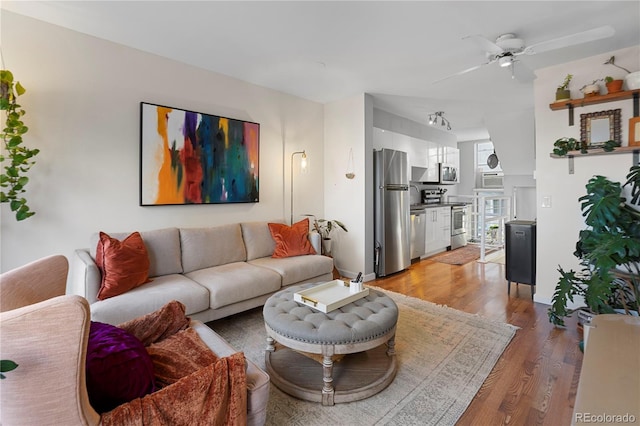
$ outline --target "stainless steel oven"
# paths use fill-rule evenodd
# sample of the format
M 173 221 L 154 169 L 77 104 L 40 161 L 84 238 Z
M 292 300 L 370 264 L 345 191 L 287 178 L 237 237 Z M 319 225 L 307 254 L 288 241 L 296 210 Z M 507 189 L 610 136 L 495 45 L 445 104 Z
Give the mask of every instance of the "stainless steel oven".
M 466 234 L 467 212 L 468 207 L 465 205 L 452 205 L 451 224 L 451 250 L 467 245 Z

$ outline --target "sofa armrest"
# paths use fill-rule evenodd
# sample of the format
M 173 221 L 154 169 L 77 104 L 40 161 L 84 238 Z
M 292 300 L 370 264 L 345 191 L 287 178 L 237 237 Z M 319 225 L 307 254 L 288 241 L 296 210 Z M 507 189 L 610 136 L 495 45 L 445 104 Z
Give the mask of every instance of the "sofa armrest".
M 90 304 L 97 301 L 97 295 L 99 291 L 101 282 L 101 274 L 99 269 L 92 258 L 88 249 L 78 249 L 74 251 L 74 256 L 72 260 L 72 264 L 70 286 L 68 293 L 79 295 L 87 299 Z
M 7 378 L 2 381 L 0 425 L 24 424 L 97 425 L 100 417 L 90 405 L 87 392 L 85 375 L 86 355 L 90 324 L 89 306 L 86 300 L 76 295 L 66 295 L 5 312 L 0 313 L 0 323 L 2 331 L 0 335 L 0 359 L 11 359 L 19 365 L 16 369 L 6 374 Z
M 320 234 L 317 232 L 313 231 L 308 234 L 308 238 L 317 255 L 321 255 L 322 254 L 321 249 L 321 241 Z
M 266 412 L 269 395 L 270 379 L 267 373 L 246 357 L 247 365 L 246 375 L 247 377 L 247 425 L 252 426 L 260 426 L 265 424 L 266 420 Z M 208 347 L 219 357 L 225 357 L 240 351 L 236 350 L 225 340 L 202 322 L 195 320 L 191 320 L 191 326 L 198 334 Z

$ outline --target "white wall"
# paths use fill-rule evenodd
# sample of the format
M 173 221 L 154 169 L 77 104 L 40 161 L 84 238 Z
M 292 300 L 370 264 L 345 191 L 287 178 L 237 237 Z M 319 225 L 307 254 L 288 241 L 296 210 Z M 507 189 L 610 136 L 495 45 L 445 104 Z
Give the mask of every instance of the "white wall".
M 25 138 L 26 145 L 41 149 L 31 173 L 26 196 L 36 215 L 22 222 L 16 222 L 6 203 L 1 206 L 1 270 L 5 271 L 46 255 L 60 253 L 70 258 L 75 248 L 87 247 L 90 234 L 101 230 L 106 232 L 155 229 L 162 227 L 198 227 L 253 220 L 289 219 L 289 165 L 291 152 L 305 149 L 311 161 L 309 174 L 295 177 L 295 214 L 323 211 L 324 114 L 322 105 L 267 89 L 48 24 L 3 10 L 1 18 L 3 64 L 11 70 L 28 90 L 20 101 L 27 112 L 25 120 L 30 129 Z M 139 207 L 139 104 L 142 100 L 149 102 L 260 123 L 260 202 L 246 204 Z M 346 162 L 346 153 L 338 157 L 342 168 Z
M 373 266 L 367 263 L 369 252 L 366 247 L 367 235 L 365 219 L 366 213 L 366 186 L 370 181 L 366 180 L 366 170 L 369 152 L 366 148 L 365 124 L 367 95 L 360 94 L 350 98 L 326 104 L 324 109 L 325 123 L 325 150 L 326 154 L 324 176 L 324 193 L 325 205 L 324 218 L 338 220 L 344 223 L 349 233 L 337 232 L 332 236 L 332 252 L 336 266 L 343 275 L 354 277 L 360 272 L 373 273 Z M 353 149 L 354 169 L 355 176 L 352 180 L 345 177 L 350 149 Z
M 578 198 L 586 193 L 585 185 L 592 176 L 599 174 L 622 183 L 632 164 L 632 154 L 582 157 L 575 158 L 575 174 L 568 174 L 568 159 L 552 159 L 549 155 L 556 140 L 562 137 L 580 138 L 580 114 L 620 108 L 622 115 L 622 141 L 625 146 L 628 140 L 628 121 L 633 113 L 631 100 L 626 100 L 575 108 L 575 124 L 572 128 L 568 126 L 568 114 L 566 110 L 550 111 L 549 104 L 555 101 L 555 90 L 568 73 L 575 74 L 570 87 L 573 99 L 582 97 L 578 89 L 587 82 L 609 75 L 614 77 L 624 75 L 624 71 L 603 63 L 614 54 L 617 64 L 633 71 L 638 70 L 640 61 L 640 47 L 636 46 L 544 69 L 538 70 L 534 86 L 535 110 L 537 205 L 537 286 L 536 301 L 550 303 L 559 276 L 557 269 L 559 264 L 566 270 L 578 268 L 578 261 L 573 255 L 579 231 L 584 228 L 584 221 L 582 217 Z M 542 197 L 551 197 L 551 208 L 541 208 Z

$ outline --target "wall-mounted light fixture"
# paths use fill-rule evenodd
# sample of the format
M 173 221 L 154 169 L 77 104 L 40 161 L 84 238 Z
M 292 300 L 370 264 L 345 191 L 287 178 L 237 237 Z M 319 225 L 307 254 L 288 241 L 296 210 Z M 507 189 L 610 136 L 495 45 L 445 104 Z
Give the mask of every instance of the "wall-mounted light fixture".
M 290 181 L 291 186 L 290 195 L 290 225 L 294 224 L 293 223 L 293 199 L 294 177 L 293 169 L 294 157 L 297 153 L 302 155 L 300 165 L 302 174 L 305 173 L 307 168 L 307 158 L 306 153 L 303 149 L 303 151 L 293 152 L 291 155 Z
M 439 124 L 442 126 L 446 126 L 446 130 L 451 130 L 451 126 L 449 121 L 444 117 L 444 113 L 443 111 L 439 111 L 428 115 L 430 116 L 429 117 L 429 125 L 437 126 Z

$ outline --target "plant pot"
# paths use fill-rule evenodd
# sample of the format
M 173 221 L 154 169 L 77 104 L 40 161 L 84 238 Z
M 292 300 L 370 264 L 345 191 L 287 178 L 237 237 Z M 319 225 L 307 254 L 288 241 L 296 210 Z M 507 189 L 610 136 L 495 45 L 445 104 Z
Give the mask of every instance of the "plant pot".
M 566 89 L 562 89 L 558 88 L 556 92 L 556 101 L 570 100 L 570 90 Z
M 610 82 L 606 83 L 606 88 L 607 86 L 608 93 L 616 93 L 621 91 L 622 90 L 622 86 L 624 81 L 620 79 L 621 80 L 614 80 Z
M 599 94 L 599 86 L 596 84 L 586 85 L 582 90 L 585 98 L 586 97 L 590 97 L 595 96 Z
M 322 241 L 322 245 L 323 251 L 325 255 L 330 256 L 331 252 L 332 245 L 332 241 L 331 238 L 324 238 Z
M 589 310 L 585 308 L 581 308 L 576 311 L 577 313 L 577 317 L 579 326 L 583 326 L 590 323 L 592 319 L 595 315 Z
M 626 88 L 626 90 L 631 90 L 640 89 L 640 71 L 636 71 L 626 75 L 626 76 L 624 80 Z

